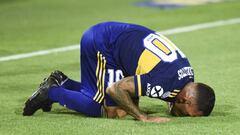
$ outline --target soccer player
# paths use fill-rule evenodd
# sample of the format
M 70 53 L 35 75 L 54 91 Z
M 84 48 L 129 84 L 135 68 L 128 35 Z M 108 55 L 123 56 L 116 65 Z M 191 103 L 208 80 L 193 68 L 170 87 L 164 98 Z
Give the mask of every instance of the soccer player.
M 165 122 L 170 120 L 168 118 L 147 116 L 144 112 L 140 111 L 138 104 L 138 100 L 140 96 L 147 96 L 151 98 L 157 98 L 169 102 L 170 114 L 177 116 L 208 116 L 211 112 L 214 106 L 215 100 L 215 95 L 213 89 L 205 84 L 194 82 L 194 74 L 193 69 L 190 65 L 188 60 L 181 50 L 174 45 L 171 41 L 164 36 L 153 31 L 145 27 L 133 24 L 114 22 L 104 22 L 96 25 L 87 30 L 82 37 L 80 46 L 81 48 L 81 82 L 74 81 L 59 71 L 55 71 L 42 83 L 37 91 L 26 101 L 23 113 L 23 115 L 28 116 L 33 115 L 39 108 L 46 112 L 51 110 L 52 103 L 58 102 L 61 105 L 91 117 L 107 117 L 112 118 L 119 117 L 123 117 L 128 114 L 132 115 L 135 119 L 146 122 Z

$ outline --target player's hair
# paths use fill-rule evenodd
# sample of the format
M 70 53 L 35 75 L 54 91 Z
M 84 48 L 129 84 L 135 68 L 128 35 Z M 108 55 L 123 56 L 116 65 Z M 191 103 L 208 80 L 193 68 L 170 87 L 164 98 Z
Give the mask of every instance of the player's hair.
M 212 88 L 209 86 L 205 84 L 201 83 L 197 83 L 197 102 L 198 110 L 203 112 L 203 116 L 209 116 L 213 109 L 215 104 L 215 94 Z

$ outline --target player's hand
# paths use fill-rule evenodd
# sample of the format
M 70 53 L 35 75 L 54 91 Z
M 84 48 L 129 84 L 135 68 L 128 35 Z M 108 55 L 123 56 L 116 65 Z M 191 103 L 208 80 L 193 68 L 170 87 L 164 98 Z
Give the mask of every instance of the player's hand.
M 159 117 L 148 116 L 147 118 L 141 120 L 139 121 L 147 122 L 160 123 L 164 123 L 170 121 L 170 119 L 169 118 Z

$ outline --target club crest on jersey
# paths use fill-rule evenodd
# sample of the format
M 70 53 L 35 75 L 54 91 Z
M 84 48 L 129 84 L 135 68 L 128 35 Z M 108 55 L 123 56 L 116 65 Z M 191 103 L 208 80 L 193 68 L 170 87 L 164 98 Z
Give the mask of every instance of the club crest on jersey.
M 164 91 L 162 87 L 158 85 L 151 88 L 151 84 L 149 83 L 147 83 L 147 88 L 146 95 L 154 98 L 161 97 L 163 95 Z

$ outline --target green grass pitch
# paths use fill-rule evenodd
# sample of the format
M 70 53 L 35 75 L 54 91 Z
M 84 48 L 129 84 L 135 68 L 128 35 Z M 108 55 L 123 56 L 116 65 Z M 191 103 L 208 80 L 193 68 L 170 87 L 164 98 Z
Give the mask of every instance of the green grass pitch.
M 127 135 L 132 134 L 141 135 L 174 134 L 172 135 L 213 134 L 213 135 L 220 134 L 240 134 L 240 100 L 239 95 L 240 87 L 239 83 L 240 77 L 240 24 L 231 25 L 184 33 L 176 34 L 168 36 L 188 57 L 195 71 L 196 81 L 204 82 L 210 85 L 215 89 L 216 97 L 216 105 L 210 117 L 187 118 L 181 118 L 169 116 L 166 112 L 166 106 L 163 101 L 142 97 L 140 103 L 141 109 L 153 115 L 169 117 L 173 120 L 164 124 L 144 123 L 135 121 L 129 116 L 124 119 L 89 118 L 73 111 L 70 111 L 56 104 L 51 113 L 44 113 L 40 110 L 32 117 L 24 117 L 21 115 L 24 103 L 27 98 L 38 86 L 42 79 L 55 69 L 62 70 L 72 78 L 78 80 L 80 75 L 79 50 L 61 53 L 58 53 L 12 61 L 0 62 L 0 135 L 16 135 L 61 134 L 65 135 L 70 134 L 82 134 Z M 169 10 L 164 10 L 156 8 L 138 7 L 133 5 L 137 0 L 56 0 L 0 0 L 0 57 L 16 54 L 65 46 L 78 43 L 83 32 L 92 25 L 104 21 L 119 21 L 140 24 L 158 31 L 183 26 L 224 19 L 239 18 L 240 5 L 240 1 L 236 0 L 230 0 L 223 3 L 213 4 Z

